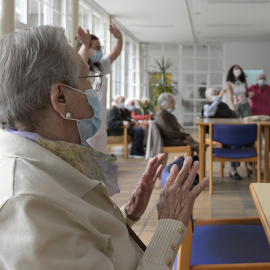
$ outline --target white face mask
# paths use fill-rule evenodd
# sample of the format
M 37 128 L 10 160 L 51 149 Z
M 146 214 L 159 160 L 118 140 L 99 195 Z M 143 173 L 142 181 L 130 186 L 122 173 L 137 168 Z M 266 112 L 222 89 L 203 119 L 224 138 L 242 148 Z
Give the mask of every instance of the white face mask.
M 240 69 L 236 69 L 232 71 L 234 72 L 233 73 L 235 77 L 239 77 L 242 73 Z
M 266 84 L 266 80 L 262 79 L 259 79 L 258 82 L 259 87 L 260 86 L 264 86 Z
M 212 102 L 213 102 L 219 99 L 219 96 L 218 95 L 214 95 L 213 97 L 212 95 Z
M 96 92 L 91 89 L 91 88 L 84 91 L 86 92 L 84 92 L 78 89 L 62 84 L 65 86 L 80 93 L 85 94 L 87 97 L 88 102 L 92 107 L 94 111 L 94 116 L 90 119 L 84 119 L 78 120 L 80 119 L 69 118 L 60 114 L 64 119 L 71 120 L 75 120 L 77 123 L 77 125 L 80 137 L 81 143 L 85 142 L 88 138 L 93 137 L 99 128 L 101 124 L 100 113 L 100 105 Z
M 90 58 L 92 62 L 92 63 L 96 63 L 100 61 L 101 60 L 103 56 L 103 52 L 102 51 L 94 50 L 94 52 L 93 56 L 90 56 Z
M 167 111 L 171 113 L 174 112 L 174 109 L 170 108 L 168 108 Z

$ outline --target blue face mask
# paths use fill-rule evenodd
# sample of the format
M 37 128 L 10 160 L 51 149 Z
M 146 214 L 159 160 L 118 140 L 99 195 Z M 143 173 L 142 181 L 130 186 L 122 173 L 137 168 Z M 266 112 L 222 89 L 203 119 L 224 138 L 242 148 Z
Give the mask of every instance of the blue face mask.
M 259 79 L 258 82 L 259 87 L 260 86 L 264 86 L 266 84 L 266 80 L 262 79 Z
M 131 106 L 133 105 L 129 106 L 129 111 L 133 111 L 135 108 L 135 106 Z
M 90 119 L 84 119 L 78 120 L 80 119 L 69 118 L 62 115 L 61 116 L 66 119 L 69 120 L 75 120 L 77 123 L 77 125 L 80 137 L 81 143 L 85 142 L 88 138 L 93 137 L 99 128 L 101 124 L 100 113 L 100 105 L 96 92 L 91 89 L 91 88 L 84 91 L 86 92 L 84 92 L 78 89 L 62 84 L 66 87 L 86 95 L 87 97 L 88 102 L 92 107 L 94 111 L 94 116 Z
M 119 104 L 119 108 L 122 109 L 126 108 L 125 107 L 125 103 L 123 102 Z
M 90 61 L 91 59 L 92 63 L 96 63 L 100 61 L 101 60 L 103 56 L 103 52 L 100 50 L 101 51 L 95 50 L 94 49 L 94 53 L 93 56 L 90 56 Z
M 174 109 L 170 108 L 169 108 L 166 110 L 170 113 L 174 112 Z
M 212 95 L 212 102 L 216 101 L 220 98 L 219 97 L 218 95 L 214 95 L 213 97 Z

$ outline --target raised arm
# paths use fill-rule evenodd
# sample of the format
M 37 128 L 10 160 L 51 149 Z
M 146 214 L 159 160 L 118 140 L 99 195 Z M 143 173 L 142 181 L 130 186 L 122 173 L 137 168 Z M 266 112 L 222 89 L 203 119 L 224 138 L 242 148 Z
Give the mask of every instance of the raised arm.
M 115 38 L 117 39 L 115 44 L 112 50 L 109 54 L 109 57 L 112 64 L 117 58 L 120 54 L 122 50 L 123 41 L 122 39 L 122 35 L 119 29 L 114 25 L 109 25 L 109 30 L 114 37 Z
M 211 105 L 209 104 L 204 105 L 203 111 L 204 113 L 204 117 L 206 117 L 206 118 L 214 116 L 216 113 L 218 106 L 220 103 L 221 102 L 220 99 L 218 99 L 214 101 Z
M 226 87 L 228 95 L 231 105 L 231 109 L 234 111 L 236 110 L 235 107 L 233 99 L 233 91 L 231 86 L 229 82 L 226 82 Z
M 78 52 L 81 56 L 83 60 L 87 63 L 88 62 L 89 52 L 89 48 L 91 41 L 91 37 L 88 28 L 86 33 L 80 26 L 78 27 L 77 28 L 77 38 L 82 44 Z

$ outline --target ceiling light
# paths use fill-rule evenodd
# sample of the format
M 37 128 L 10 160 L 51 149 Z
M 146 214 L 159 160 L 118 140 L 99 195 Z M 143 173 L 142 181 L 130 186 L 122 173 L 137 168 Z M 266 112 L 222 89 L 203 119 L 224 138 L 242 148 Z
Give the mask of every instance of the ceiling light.
M 173 25 L 128 25 L 126 26 L 133 27 L 145 27 L 160 28 L 171 28 L 175 26 Z
M 215 27 L 251 27 L 255 25 L 251 24 L 209 24 L 206 26 Z
M 208 0 L 208 2 L 213 3 L 217 3 L 234 4 L 260 4 L 269 3 L 269 0 Z

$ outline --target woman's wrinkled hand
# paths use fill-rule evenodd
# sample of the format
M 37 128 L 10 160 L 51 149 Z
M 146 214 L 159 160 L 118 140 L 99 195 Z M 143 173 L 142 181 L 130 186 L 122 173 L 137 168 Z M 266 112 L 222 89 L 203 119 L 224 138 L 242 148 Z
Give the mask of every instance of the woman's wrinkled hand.
M 149 201 L 156 181 L 161 174 L 163 168 L 162 164 L 165 158 L 165 154 L 160 154 L 153 158 L 150 159 L 144 172 L 141 178 L 137 181 L 136 186 L 131 197 L 129 201 L 125 206 L 125 210 L 128 218 L 133 219 L 131 220 L 137 221 L 141 217 L 145 210 L 147 206 Z
M 188 223 L 192 212 L 192 211 L 195 200 L 202 191 L 208 184 L 208 177 L 205 178 L 197 185 L 190 191 L 190 189 L 192 186 L 197 172 L 199 168 L 199 162 L 195 161 L 192 167 L 192 159 L 193 158 L 189 157 L 185 159 L 182 169 L 181 168 L 180 172 L 177 165 L 173 165 L 171 169 L 170 174 L 164 187 L 161 191 L 160 198 L 157 208 L 158 212 L 158 219 L 173 219 L 181 221 L 186 227 Z

